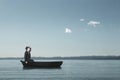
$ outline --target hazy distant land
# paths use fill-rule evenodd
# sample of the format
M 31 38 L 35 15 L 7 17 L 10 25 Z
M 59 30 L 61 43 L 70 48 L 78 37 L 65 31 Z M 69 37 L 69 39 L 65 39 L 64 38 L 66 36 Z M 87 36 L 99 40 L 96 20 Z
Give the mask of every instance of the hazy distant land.
M 58 60 L 120 60 L 120 56 L 73 56 L 69 57 L 32 57 L 32 59 L 38 60 L 42 60 L 40 59 L 45 60 L 55 60 L 53 59 Z M 20 59 L 19 60 L 23 59 L 23 57 L 3 57 L 5 58 L 0 58 L 0 60 L 5 59 L 14 59 L 12 60 L 16 59 Z

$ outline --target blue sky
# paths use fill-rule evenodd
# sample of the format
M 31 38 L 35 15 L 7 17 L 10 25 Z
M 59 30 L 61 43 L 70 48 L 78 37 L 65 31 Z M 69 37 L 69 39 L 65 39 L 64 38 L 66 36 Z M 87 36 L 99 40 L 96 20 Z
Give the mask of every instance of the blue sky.
M 25 46 L 31 46 L 32 48 L 32 56 L 76 56 L 97 55 L 120 55 L 120 8 L 120 0 L 0 0 L 0 57 L 20 57 L 24 56 Z

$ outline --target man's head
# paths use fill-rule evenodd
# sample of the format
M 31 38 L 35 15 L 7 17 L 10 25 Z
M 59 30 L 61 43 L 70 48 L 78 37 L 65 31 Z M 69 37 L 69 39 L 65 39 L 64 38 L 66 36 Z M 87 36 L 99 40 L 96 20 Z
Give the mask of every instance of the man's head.
M 26 50 L 31 47 L 27 46 L 25 48 Z
M 31 50 L 32 49 L 28 46 L 25 47 L 27 48 L 25 48 L 27 52 L 30 52 Z

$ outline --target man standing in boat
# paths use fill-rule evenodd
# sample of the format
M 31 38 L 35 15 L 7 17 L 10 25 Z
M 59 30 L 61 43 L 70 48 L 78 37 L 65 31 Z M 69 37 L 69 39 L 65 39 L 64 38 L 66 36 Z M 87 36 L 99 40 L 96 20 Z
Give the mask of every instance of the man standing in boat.
M 24 56 L 25 61 L 29 62 L 34 60 L 31 59 L 31 52 L 30 54 L 31 50 L 31 47 L 26 46 L 28 47 L 24 48 L 26 49 Z

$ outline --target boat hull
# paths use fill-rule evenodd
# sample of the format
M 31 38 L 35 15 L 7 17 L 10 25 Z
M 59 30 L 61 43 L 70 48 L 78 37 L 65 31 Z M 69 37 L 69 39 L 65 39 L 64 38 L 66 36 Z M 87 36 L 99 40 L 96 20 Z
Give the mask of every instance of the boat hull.
M 22 63 L 24 68 L 60 68 L 63 62 L 62 61 L 58 61 L 44 62 L 33 62 L 35 61 L 31 62 L 21 61 L 21 63 Z

